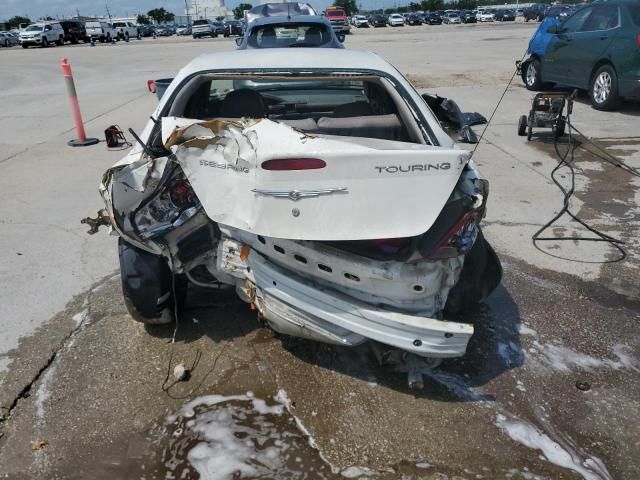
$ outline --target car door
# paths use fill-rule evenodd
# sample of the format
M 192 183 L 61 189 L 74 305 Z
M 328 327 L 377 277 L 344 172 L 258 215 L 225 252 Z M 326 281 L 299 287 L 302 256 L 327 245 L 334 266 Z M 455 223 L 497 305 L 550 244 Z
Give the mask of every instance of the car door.
M 572 62 L 576 54 L 574 38 L 577 32 L 579 32 L 593 10 L 593 6 L 589 6 L 579 10 L 557 28 L 557 32 L 550 41 L 546 52 L 541 58 L 541 72 L 543 82 L 562 83 L 566 81 L 567 75 L 567 65 Z
M 593 67 L 605 54 L 617 30 L 621 24 L 619 6 L 608 3 L 595 5 L 580 30 L 572 34 L 573 61 L 567 63 L 566 83 L 570 85 L 580 88 L 588 88 Z

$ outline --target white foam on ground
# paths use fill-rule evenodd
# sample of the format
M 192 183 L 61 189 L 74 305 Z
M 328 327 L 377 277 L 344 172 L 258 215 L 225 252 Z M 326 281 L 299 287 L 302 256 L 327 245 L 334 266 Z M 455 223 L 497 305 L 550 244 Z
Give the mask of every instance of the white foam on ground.
M 587 370 L 592 370 L 600 368 L 607 368 L 616 370 L 628 368 L 640 372 L 640 362 L 629 354 L 625 345 L 617 344 L 613 347 L 613 352 L 618 360 L 596 358 L 576 351 L 563 345 L 549 344 L 543 345 L 534 341 L 534 345 L 538 348 L 542 355 L 541 361 L 545 365 L 562 372 L 569 372 L 575 367 Z
M 40 384 L 36 392 L 35 407 L 36 405 L 36 423 L 38 427 L 42 427 L 44 425 L 45 417 L 45 404 L 51 396 L 51 386 L 53 378 L 57 369 L 57 365 L 52 364 L 42 377 Z
M 580 455 L 567 445 L 563 446 L 528 422 L 515 418 L 509 418 L 499 413 L 496 417 L 496 425 L 515 441 L 533 449 L 540 450 L 546 460 L 558 466 L 572 470 L 581 475 L 586 480 L 613 480 L 602 461 L 595 457 L 587 457 L 583 459 Z
M 85 309 L 80 312 L 74 315 L 73 316 L 72 318 L 76 324 L 76 326 L 81 326 L 88 316 L 88 309 Z
M 519 332 L 521 335 L 525 335 L 537 337 L 538 335 L 537 331 L 523 323 L 522 322 L 519 326 Z

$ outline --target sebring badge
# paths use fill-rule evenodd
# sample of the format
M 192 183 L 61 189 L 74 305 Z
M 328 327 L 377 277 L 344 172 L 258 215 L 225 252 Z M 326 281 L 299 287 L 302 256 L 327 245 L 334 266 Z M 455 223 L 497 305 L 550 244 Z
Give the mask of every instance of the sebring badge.
M 287 198 L 293 201 L 297 201 L 304 198 L 310 198 L 337 193 L 347 193 L 347 187 L 338 187 L 336 188 L 331 188 L 311 190 L 295 190 L 285 191 L 267 190 L 253 189 L 250 191 L 263 196 L 268 196 L 278 198 Z

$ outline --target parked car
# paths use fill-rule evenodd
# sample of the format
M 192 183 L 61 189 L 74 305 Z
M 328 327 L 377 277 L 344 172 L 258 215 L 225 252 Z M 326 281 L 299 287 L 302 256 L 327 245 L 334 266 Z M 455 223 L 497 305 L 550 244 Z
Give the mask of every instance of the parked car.
M 326 17 L 317 15 L 310 5 L 303 3 L 278 3 L 274 4 L 262 4 L 252 8 L 247 14 L 247 26 L 244 36 L 236 39 L 236 43 L 240 49 L 285 48 L 303 47 L 308 48 L 343 48 L 342 42 L 345 38 L 345 33 L 336 33 L 335 29 Z
M 140 35 L 140 37 L 152 37 L 155 33 L 155 26 L 153 25 L 139 25 L 138 27 L 138 31 Z
M 548 17 L 556 18 L 561 21 L 565 20 L 574 13 L 573 7 L 566 5 L 554 5 L 545 11 L 544 18 L 550 18 Z
M 535 4 L 531 6 L 524 9 L 523 15 L 525 22 L 529 22 L 531 20 L 540 21 L 544 18 L 546 10 L 549 8 L 549 5 L 543 4 Z
M 495 15 L 491 12 L 487 10 L 478 10 L 477 15 L 476 13 L 476 18 L 478 22 L 493 22 L 495 19 Z
M 20 33 L 19 37 L 22 47 L 26 49 L 30 46 L 39 46 L 46 47 L 51 44 L 64 45 L 64 31 L 59 22 L 52 22 L 50 23 L 35 23 L 27 26 L 25 30 Z
M 174 35 L 172 29 L 164 25 L 156 25 L 155 28 L 155 32 L 156 36 L 162 37 L 166 37 Z
M 353 21 L 353 25 L 357 28 L 369 28 L 369 20 L 363 15 L 355 15 Z
M 215 38 L 218 36 L 217 28 L 212 21 L 204 19 L 200 19 L 194 21 L 192 25 L 192 37 L 195 39 L 204 37 L 209 36 Z
M 462 19 L 461 18 L 457 12 L 446 12 L 442 19 L 444 24 L 458 24 L 462 23 Z
M 112 38 L 115 38 L 116 33 L 111 24 L 105 22 L 91 21 L 87 21 L 85 25 L 87 37 L 91 40 L 97 40 L 102 43 L 107 42 L 111 42 Z
M 390 15 L 389 15 L 387 20 L 389 25 L 392 27 L 400 26 L 404 26 L 405 24 L 405 20 L 403 16 L 399 14 L 392 14 Z
M 513 10 L 507 9 L 497 9 L 495 12 L 495 20 L 504 22 L 505 21 L 515 21 L 515 13 Z
M 325 12 L 325 15 L 337 33 L 343 33 L 347 34 L 350 33 L 350 25 L 348 19 L 347 13 L 343 8 L 337 7 L 328 7 Z
M 373 53 L 327 48 L 314 50 L 313 55 L 291 55 L 279 49 L 209 53 L 194 60 L 178 73 L 152 115 L 142 134 L 141 142 L 103 175 L 100 190 L 117 239 L 124 302 L 132 318 L 146 324 L 169 324 L 181 313 L 190 283 L 219 292 L 234 292 L 259 313 L 265 324 L 280 334 L 349 347 L 371 342 L 384 358 L 412 371 L 411 386 L 419 386 L 420 368 L 437 364 L 439 358 L 463 356 L 475 329 L 468 314 L 499 284 L 502 272 L 499 260 L 479 228 L 487 203 L 488 181 L 481 179 L 467 151 L 460 149 L 441 127 L 441 120 L 398 70 Z
M 460 14 L 461 22 L 466 24 L 471 23 L 477 23 L 477 21 L 476 14 L 472 11 L 467 10 L 467 11 L 460 12 Z
M 640 97 L 640 3 L 621 0 L 612 0 L 607 2 L 600 2 L 585 6 L 561 23 L 551 19 L 545 19 L 529 44 L 530 57 L 522 64 L 522 74 L 526 87 L 531 90 L 539 90 L 552 83 L 587 90 L 594 108 L 604 110 L 616 109 L 623 97 Z
M 191 35 L 192 31 L 191 32 L 191 27 L 190 25 L 186 25 L 182 24 L 184 25 L 178 25 L 176 29 L 176 35 L 179 36 L 186 36 Z
M 127 41 L 131 38 L 137 38 L 139 33 L 138 26 L 131 22 L 125 21 L 119 21 L 111 23 L 115 31 L 116 40 L 125 40 Z
M 387 16 L 380 14 L 374 14 L 369 17 L 369 22 L 374 28 L 381 27 L 387 27 L 388 23 L 387 20 Z
M 423 18 L 421 15 L 414 13 L 409 15 L 406 18 L 406 23 L 409 25 L 413 25 L 413 26 L 417 25 L 421 25 L 424 23 Z
M 64 31 L 64 41 L 76 44 L 80 41 L 86 42 L 89 41 L 84 23 L 79 21 L 69 20 L 63 20 L 59 22 L 62 27 Z
M 236 36 L 240 36 L 244 35 L 244 23 L 239 20 L 229 20 L 224 23 L 227 36 L 233 35 Z
M 443 23 L 443 21 L 442 16 L 437 13 L 426 13 L 424 19 L 425 17 L 425 23 L 429 24 L 430 25 L 439 25 Z
M 0 32 L 0 47 L 4 47 L 8 48 L 19 44 L 19 40 L 20 39 L 8 32 Z

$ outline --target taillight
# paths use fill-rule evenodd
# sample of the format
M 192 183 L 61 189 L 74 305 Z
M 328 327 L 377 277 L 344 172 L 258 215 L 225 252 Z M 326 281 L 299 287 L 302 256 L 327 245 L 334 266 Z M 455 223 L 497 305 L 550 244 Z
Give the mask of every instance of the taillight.
M 156 84 L 154 80 L 148 80 L 147 83 L 148 90 L 152 93 L 156 93 L 157 89 L 157 88 Z
M 175 206 L 181 209 L 194 205 L 197 201 L 196 196 L 190 184 L 187 180 L 178 180 L 170 185 L 169 192 L 171 200 Z
M 464 214 L 448 233 L 444 236 L 442 240 L 436 244 L 427 257 L 431 259 L 439 259 L 456 257 L 467 253 L 472 247 L 477 235 L 477 227 L 476 222 L 479 215 L 479 210 L 475 209 Z
M 265 161 L 261 165 L 262 169 L 272 171 L 281 171 L 304 170 L 322 169 L 326 166 L 326 162 L 320 159 L 312 158 L 291 158 L 289 159 L 274 159 Z
M 640 46 L 640 34 L 639 32 L 636 36 L 636 43 L 639 48 Z

